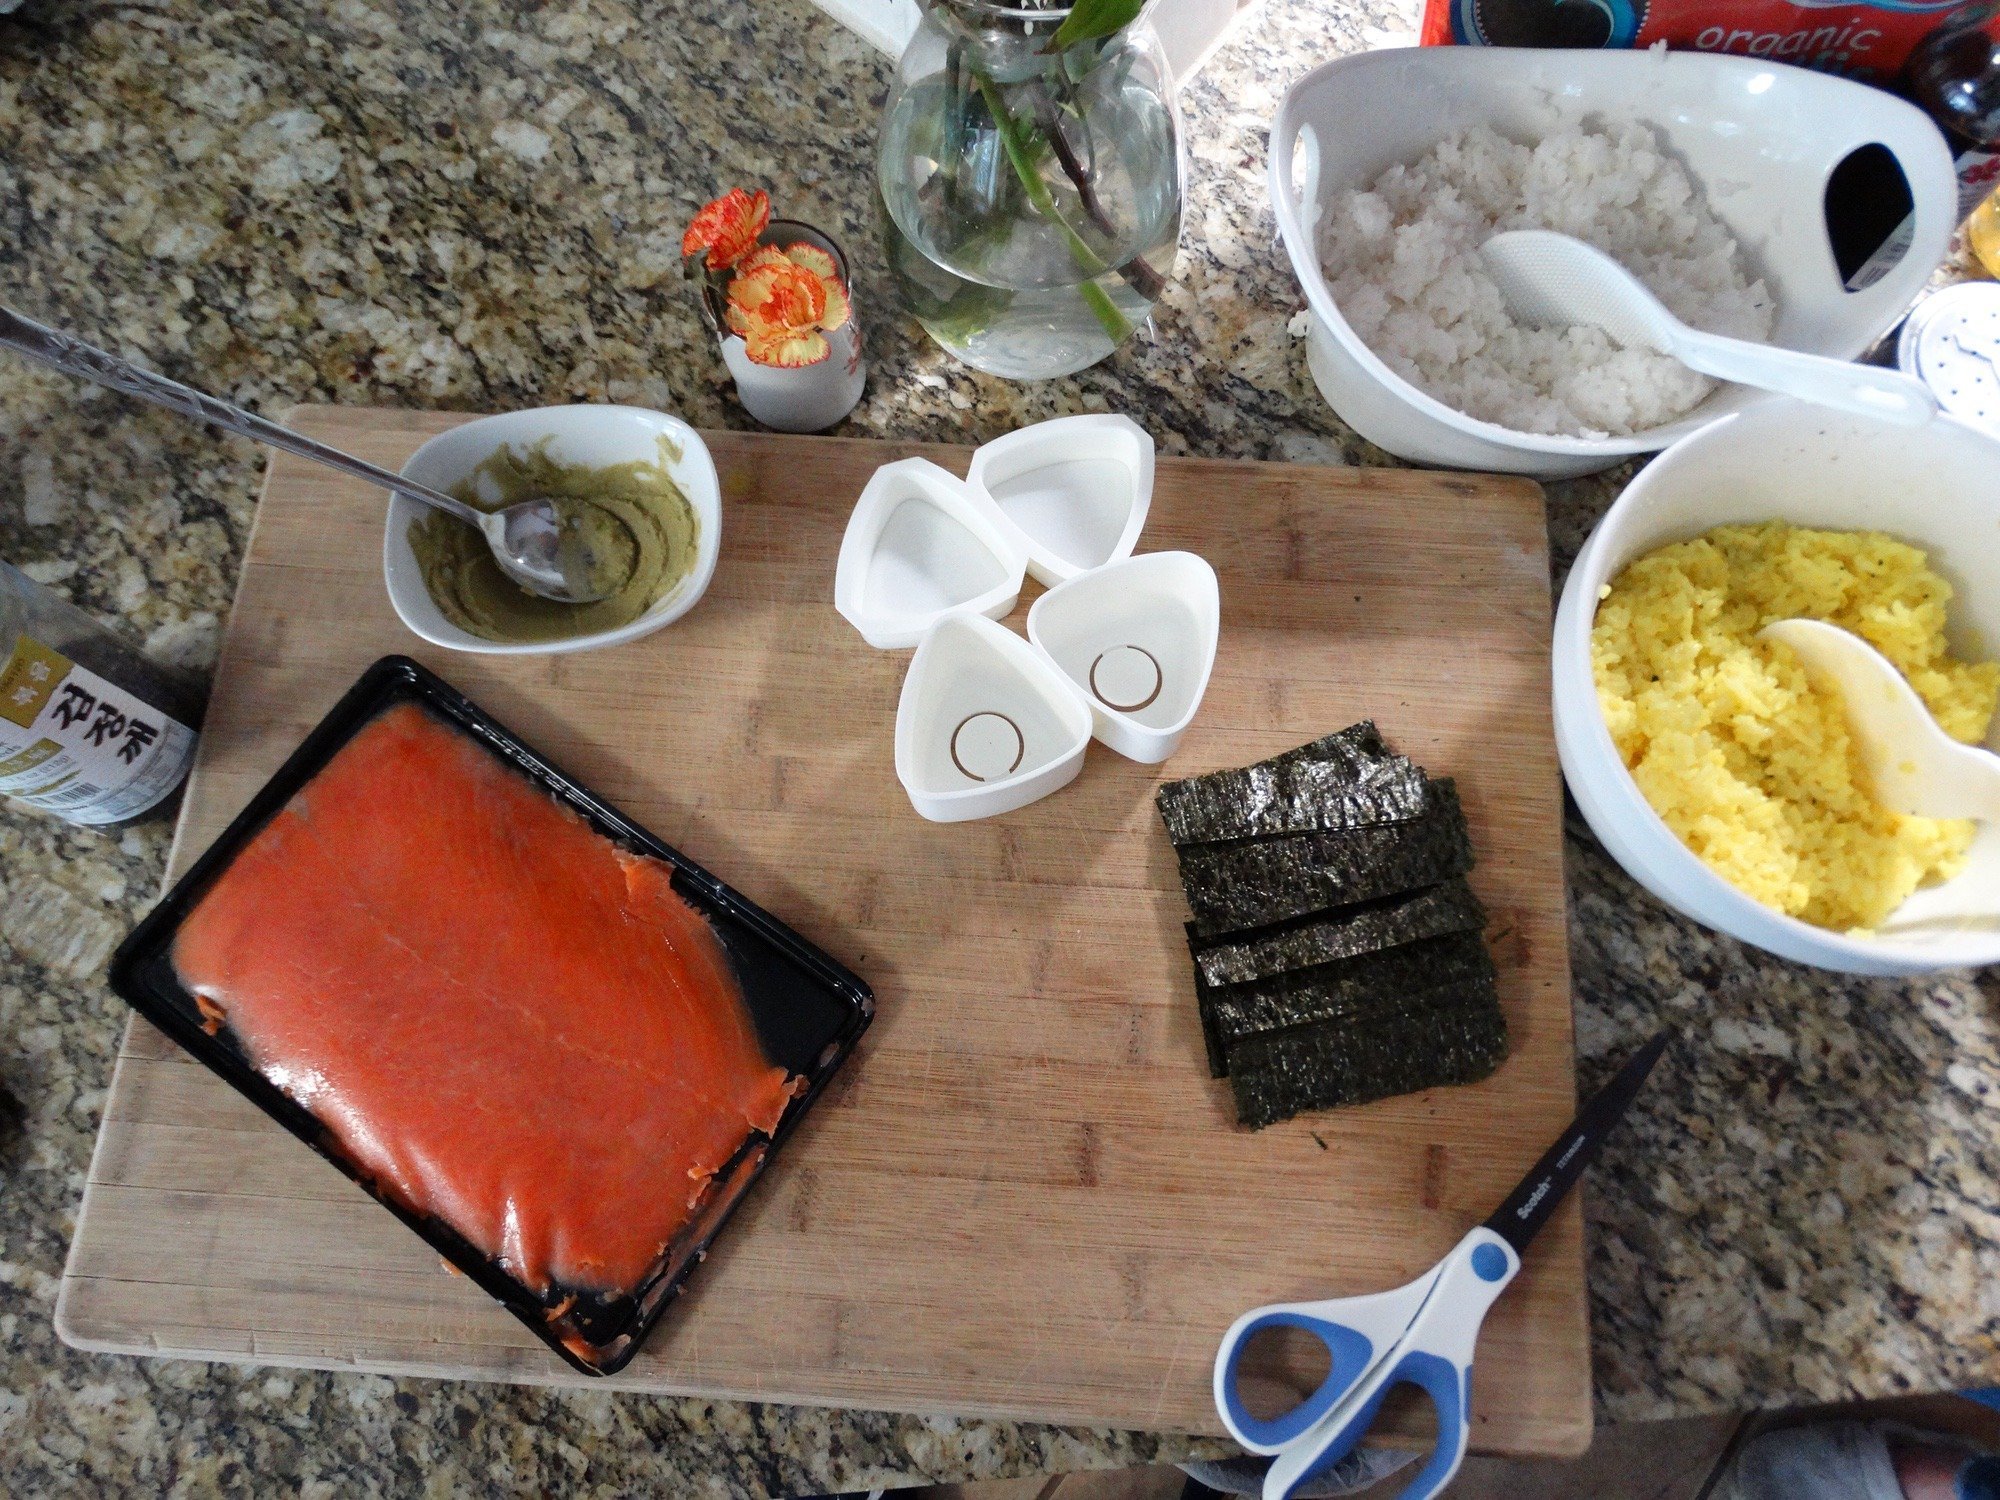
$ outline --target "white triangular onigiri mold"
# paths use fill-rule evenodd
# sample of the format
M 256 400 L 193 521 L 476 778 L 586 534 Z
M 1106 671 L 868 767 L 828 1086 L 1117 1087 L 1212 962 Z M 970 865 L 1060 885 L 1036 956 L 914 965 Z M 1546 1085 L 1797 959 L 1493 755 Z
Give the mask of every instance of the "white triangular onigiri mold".
M 1011 432 L 976 449 L 965 481 L 975 495 L 990 499 L 1025 555 L 1030 573 L 1048 587 L 1131 555 L 1148 515 L 1154 482 L 1155 446 L 1148 432 L 1123 415 L 1093 414 L 1054 419 Z
M 1203 698 L 1212 670 L 1219 638 L 1219 589 L 1213 567 L 1196 553 L 1169 551 L 1132 557 L 1079 576 L 1050 590 L 1032 605 L 1027 624 L 1029 639 L 1089 701 L 1095 737 L 1119 754 L 1147 764 L 1165 760 L 1176 750 Z
M 925 635 L 910 664 L 901 692 L 895 730 L 895 770 L 917 812 L 933 822 L 956 822 L 992 816 L 1022 807 L 1061 788 L 1078 775 L 1092 734 L 1092 712 L 1050 661 L 1016 634 L 980 615 L 961 613 L 944 617 Z
M 856 503 L 841 544 L 835 579 L 835 608 L 878 650 L 912 647 L 943 616 L 963 611 L 998 619 L 1016 604 L 1027 566 L 1022 548 L 991 509 L 971 494 L 964 482 L 928 460 L 911 457 L 877 469 Z

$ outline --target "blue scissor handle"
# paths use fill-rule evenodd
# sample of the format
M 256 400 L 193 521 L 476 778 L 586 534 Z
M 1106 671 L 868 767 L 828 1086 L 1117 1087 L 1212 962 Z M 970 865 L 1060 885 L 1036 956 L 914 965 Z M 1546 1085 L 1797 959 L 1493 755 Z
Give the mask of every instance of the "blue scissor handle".
M 1352 1327 L 1290 1308 L 1276 1308 L 1259 1312 L 1232 1329 L 1222 1348 L 1217 1375 L 1217 1397 L 1226 1423 L 1246 1446 L 1272 1452 L 1299 1437 L 1332 1409 L 1358 1383 L 1375 1359 L 1376 1346 L 1365 1334 Z M 1275 1418 L 1259 1420 L 1242 1403 L 1237 1369 L 1246 1350 L 1258 1334 L 1272 1327 L 1292 1327 L 1316 1336 L 1328 1349 L 1330 1369 L 1322 1384 L 1299 1404 Z
M 1268 1481 L 1264 1500 L 1279 1500 L 1300 1485 L 1328 1471 L 1354 1450 L 1375 1420 L 1389 1392 L 1397 1385 L 1413 1385 L 1428 1393 L 1436 1409 L 1438 1434 L 1435 1448 L 1424 1466 L 1392 1500 L 1426 1500 L 1443 1489 L 1462 1463 L 1469 1441 L 1470 1367 L 1418 1349 L 1403 1353 L 1370 1395 L 1296 1474 L 1272 1469 L 1278 1484 L 1276 1495 Z
M 1242 1315 L 1226 1334 L 1217 1357 L 1214 1379 L 1217 1408 L 1232 1436 L 1252 1451 L 1275 1457 L 1264 1486 L 1264 1500 L 1285 1500 L 1299 1485 L 1331 1468 L 1354 1449 L 1377 1417 L 1389 1390 L 1397 1385 L 1416 1385 L 1430 1396 L 1438 1415 L 1438 1441 L 1432 1456 L 1395 1500 L 1427 1500 L 1452 1480 L 1469 1441 L 1470 1373 L 1475 1343 L 1486 1311 L 1520 1268 L 1519 1254 L 1492 1230 L 1483 1226 L 1470 1231 L 1435 1268 L 1401 1288 L 1368 1296 L 1269 1306 Z M 1249 1340 L 1271 1327 L 1295 1327 L 1323 1340 L 1330 1354 L 1330 1374 L 1308 1398 L 1276 1418 L 1258 1419 L 1245 1408 L 1238 1386 L 1239 1367 Z
M 1254 1453 L 1275 1454 L 1305 1434 L 1348 1396 L 1412 1323 L 1438 1274 L 1437 1267 L 1405 1285 L 1387 1292 L 1325 1301 L 1268 1305 L 1245 1314 L 1225 1333 L 1214 1367 L 1214 1393 L 1219 1413 L 1234 1439 Z M 1245 1351 L 1258 1334 L 1275 1327 L 1295 1328 L 1319 1339 L 1329 1352 L 1329 1375 L 1302 1402 L 1276 1417 L 1259 1419 L 1250 1412 L 1241 1396 L 1239 1370 Z

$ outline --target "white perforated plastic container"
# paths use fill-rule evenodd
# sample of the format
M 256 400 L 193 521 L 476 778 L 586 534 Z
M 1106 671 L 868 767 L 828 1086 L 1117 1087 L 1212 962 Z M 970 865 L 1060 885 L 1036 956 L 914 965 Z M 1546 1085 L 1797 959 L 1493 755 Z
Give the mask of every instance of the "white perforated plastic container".
M 1900 332 L 1897 349 L 1901 370 L 1923 381 L 1934 393 L 1944 411 L 1995 436 L 2000 436 L 2000 283 L 1970 282 L 1944 288 L 1922 301 Z

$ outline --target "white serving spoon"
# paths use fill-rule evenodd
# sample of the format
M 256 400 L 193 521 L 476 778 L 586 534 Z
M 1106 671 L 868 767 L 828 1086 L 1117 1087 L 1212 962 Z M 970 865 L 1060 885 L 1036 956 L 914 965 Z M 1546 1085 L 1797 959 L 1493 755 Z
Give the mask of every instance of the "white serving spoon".
M 1921 382 L 1901 373 L 1699 331 L 1678 320 L 1643 283 L 1609 255 L 1573 237 L 1546 231 L 1518 229 L 1493 236 L 1480 247 L 1483 258 L 1515 316 L 1532 326 L 1590 325 L 1600 327 L 1622 346 L 1649 348 L 1672 357 L 1700 373 L 1903 425 L 1922 426 L 1938 414 L 1937 400 Z
M 1819 620 L 1789 619 L 1770 623 L 1758 634 L 1791 647 L 1815 685 L 1839 694 L 1845 706 L 1850 727 L 1871 777 L 1876 798 L 1893 812 L 1936 818 L 2000 819 L 2000 755 L 1959 742 L 1946 734 L 1900 671 L 1868 642 L 1841 628 Z

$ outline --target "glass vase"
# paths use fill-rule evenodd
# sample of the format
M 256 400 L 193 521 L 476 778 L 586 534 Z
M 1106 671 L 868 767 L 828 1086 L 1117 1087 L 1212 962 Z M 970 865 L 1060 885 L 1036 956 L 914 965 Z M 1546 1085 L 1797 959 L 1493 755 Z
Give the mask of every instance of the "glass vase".
M 878 149 L 877 175 L 888 260 L 902 301 L 940 346 L 979 370 L 1028 381 L 1070 374 L 1104 359 L 1147 320 L 1173 269 L 1183 203 L 1184 161 L 1172 81 L 1158 37 L 1144 16 L 1110 37 L 1053 46 L 1068 8 L 962 0 L 925 0 L 922 21 L 903 55 L 887 101 Z

